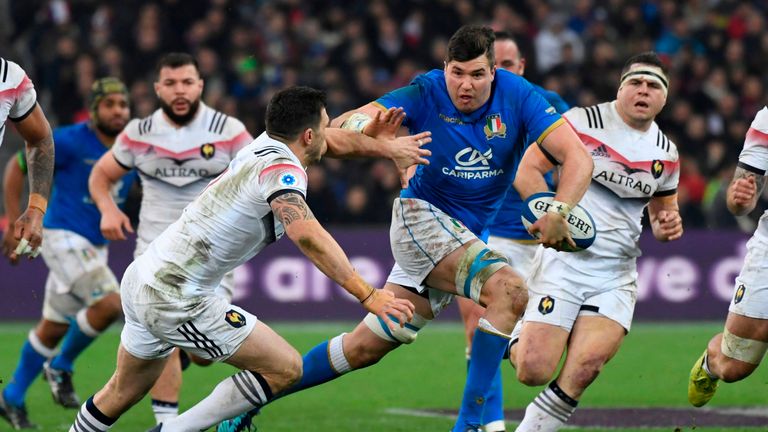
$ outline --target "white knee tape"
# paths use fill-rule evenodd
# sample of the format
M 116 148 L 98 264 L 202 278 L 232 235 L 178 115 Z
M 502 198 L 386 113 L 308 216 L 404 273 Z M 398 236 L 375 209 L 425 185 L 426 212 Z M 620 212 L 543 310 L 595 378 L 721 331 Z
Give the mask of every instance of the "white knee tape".
M 98 330 L 94 329 L 88 321 L 87 316 L 87 309 L 85 308 L 79 311 L 76 316 L 76 321 L 81 331 L 86 335 L 93 338 L 97 337 L 100 333 Z
M 414 313 L 411 322 L 405 323 L 404 328 L 397 325 L 395 330 L 391 331 L 385 322 L 372 313 L 368 313 L 363 321 L 371 331 L 382 339 L 395 343 L 411 344 L 417 338 L 419 330 L 425 326 L 430 321 L 419 314 Z
M 33 349 L 41 355 L 49 359 L 54 357 L 58 354 L 59 350 L 55 348 L 53 349 L 46 347 L 38 337 L 33 329 L 29 331 L 28 339 Z
M 343 333 L 329 340 L 328 351 L 328 356 L 331 366 L 339 375 L 344 374 L 352 370 L 352 368 L 343 352 L 343 338 L 346 333 Z
M 456 288 L 459 295 L 469 298 L 479 304 L 481 290 L 486 281 L 496 272 L 509 264 L 506 257 L 488 248 L 485 243 L 479 241 L 472 244 L 461 257 L 457 267 L 455 279 Z
M 721 342 L 721 352 L 728 357 L 758 366 L 768 349 L 768 343 L 760 341 L 742 338 L 731 333 L 725 328 Z

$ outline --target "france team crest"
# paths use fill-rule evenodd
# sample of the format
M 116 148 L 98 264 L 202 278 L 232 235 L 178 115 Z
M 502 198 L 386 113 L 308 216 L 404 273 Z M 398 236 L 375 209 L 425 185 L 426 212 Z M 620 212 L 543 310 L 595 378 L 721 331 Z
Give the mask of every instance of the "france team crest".
M 550 313 L 554 310 L 555 303 L 555 299 L 549 296 L 546 296 L 539 301 L 538 310 L 542 315 L 546 315 Z
M 246 319 L 241 313 L 233 309 L 226 312 L 225 317 L 226 322 L 235 328 L 239 328 L 246 325 Z
M 746 289 L 746 288 L 744 284 L 740 284 L 737 289 L 734 296 L 734 304 L 737 304 L 741 302 L 744 296 Z
M 487 139 L 489 140 L 494 137 L 505 138 L 507 129 L 506 124 L 502 122 L 500 114 L 494 114 L 486 117 L 486 125 L 483 129 Z

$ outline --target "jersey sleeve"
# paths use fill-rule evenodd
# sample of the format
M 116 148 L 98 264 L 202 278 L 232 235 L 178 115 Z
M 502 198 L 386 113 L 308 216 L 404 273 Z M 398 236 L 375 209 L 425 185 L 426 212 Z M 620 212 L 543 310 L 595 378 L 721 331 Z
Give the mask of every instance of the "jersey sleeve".
M 6 71 L 9 76 L 14 77 L 18 80 L 17 86 L 13 89 L 12 94 L 13 101 L 8 116 L 9 119 L 15 122 L 21 121 L 29 115 L 35 108 L 37 99 L 36 92 L 33 84 L 24 71 L 19 65 L 13 62 L 2 60 L 6 62 Z
M 558 113 L 562 115 L 570 109 L 568 104 L 560 95 L 555 92 L 551 91 L 547 91 L 546 96 L 547 101 L 553 106 Z
M 293 162 L 287 159 L 277 159 L 263 169 L 258 178 L 260 188 L 268 203 L 280 195 L 287 193 L 298 193 L 306 200 L 307 178 L 305 171 Z
M 424 111 L 423 107 L 424 93 L 423 84 L 417 79 L 412 84 L 392 91 L 382 96 L 373 103 L 384 110 L 395 107 L 402 107 L 406 115 L 403 125 L 407 127 L 413 127 L 418 124 Z
M 559 113 L 548 103 L 546 99 L 539 94 L 532 85 L 521 79 L 518 83 L 520 92 L 520 100 L 519 105 L 523 122 L 530 138 L 540 144 L 552 130 L 565 122 Z
M 758 112 L 747 133 L 743 148 L 739 156 L 738 166 L 742 168 L 760 175 L 765 175 L 768 168 L 768 107 L 765 107 Z
M 134 121 L 130 121 L 132 122 L 118 135 L 112 148 L 113 157 L 120 166 L 127 170 L 133 169 L 135 166 L 135 152 L 132 150 L 131 141 L 129 134 L 129 127 L 133 125 Z
M 680 174 L 680 164 L 678 151 L 675 144 L 670 140 L 670 149 L 668 152 L 668 160 L 664 161 L 655 161 L 652 163 L 662 163 L 668 165 L 664 169 L 665 173 L 660 179 L 658 188 L 654 195 L 656 197 L 672 195 L 677 192 Z M 655 170 L 655 166 L 651 168 Z

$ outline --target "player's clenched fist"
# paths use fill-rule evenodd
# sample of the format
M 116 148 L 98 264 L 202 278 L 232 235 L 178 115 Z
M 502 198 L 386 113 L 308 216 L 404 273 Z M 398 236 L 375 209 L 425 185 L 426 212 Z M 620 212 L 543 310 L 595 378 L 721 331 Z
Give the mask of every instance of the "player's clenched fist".
M 394 331 L 398 323 L 393 321 L 390 315 L 398 319 L 400 327 L 404 327 L 406 322 L 410 322 L 416 307 L 408 300 L 395 297 L 392 292 L 382 289 L 373 289 L 370 294 L 362 303 L 366 310 L 376 315 L 385 322 L 390 329 Z
M 757 186 L 753 176 L 750 176 L 734 180 L 731 184 L 728 191 L 731 196 L 734 203 L 741 206 L 745 206 L 750 205 L 757 191 Z

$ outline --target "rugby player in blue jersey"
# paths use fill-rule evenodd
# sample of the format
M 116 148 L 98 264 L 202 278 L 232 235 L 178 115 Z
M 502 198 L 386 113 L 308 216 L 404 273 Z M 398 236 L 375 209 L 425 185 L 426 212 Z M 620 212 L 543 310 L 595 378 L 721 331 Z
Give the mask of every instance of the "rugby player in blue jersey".
M 514 270 L 524 277 L 528 276 L 538 243 L 527 231 L 520 220 L 523 201 L 519 194 L 514 188 L 510 187 L 489 229 L 488 245 L 505 256 Z M 494 46 L 496 70 L 504 69 L 522 77 L 525 70 L 526 59 L 522 55 L 516 42 L 507 32 L 496 32 Z M 505 430 L 503 406 L 503 391 L 500 367 L 492 384 L 490 393 L 485 396 L 486 407 L 481 421 L 486 432 L 499 432 Z M 477 325 L 485 310 L 482 306 L 465 297 L 458 297 L 457 302 L 465 329 L 467 362 L 471 362 L 471 344 Z M 551 104 L 559 114 L 564 114 L 570 107 L 557 93 L 545 89 L 535 84 L 531 84 L 537 92 Z M 548 185 L 552 186 L 552 171 L 544 175 Z
M 69 408 L 79 408 L 79 401 L 72 385 L 73 362 L 82 351 L 104 330 L 121 315 L 121 308 L 117 280 L 107 265 L 107 242 L 99 230 L 100 214 L 91 199 L 88 189 L 88 179 L 92 166 L 111 146 L 130 118 L 126 85 L 114 78 L 104 78 L 94 82 L 90 96 L 90 121 L 55 129 L 52 136 L 56 143 L 55 172 L 51 197 L 43 223 L 44 245 L 41 252 L 50 271 L 47 281 L 42 317 L 24 345 L 13 377 L 0 395 L 0 415 L 16 429 L 29 429 L 37 427 L 28 420 L 25 404 L 26 391 L 42 370 L 52 390 L 55 402 Z M 4 192 L 7 200 L 19 200 L 22 192 L 19 186 L 26 170 L 25 158 L 20 157 L 7 164 L 6 177 L 18 180 L 4 183 Z M 129 174 L 113 190 L 117 200 L 124 201 L 134 177 Z M 56 350 L 57 344 L 63 339 L 60 350 Z
M 432 136 L 430 164 L 418 166 L 407 187 L 394 202 L 390 235 L 391 246 L 396 262 L 384 288 L 398 297 L 410 300 L 416 307 L 412 320 L 393 330 L 371 313 L 350 333 L 344 333 L 318 345 L 303 357 L 303 378 L 291 391 L 295 392 L 334 379 L 347 372 L 374 364 L 396 347 L 415 341 L 419 330 L 435 317 L 457 295 L 467 297 L 487 308 L 473 337 L 472 351 L 476 355 L 469 368 L 469 385 L 465 388 L 462 406 L 454 431 L 480 430 L 484 399 L 500 363 L 514 325 L 525 308 L 528 297 L 523 279 L 514 272 L 503 255 L 491 249 L 480 239 L 515 176 L 517 165 L 546 154 L 546 159 L 561 164 L 561 182 L 555 199 L 559 204 L 530 228 L 546 246 L 557 247 L 563 242 L 571 242 L 564 218 L 583 195 L 589 183 L 593 165 L 579 138 L 529 82 L 507 71 L 497 71 L 494 65 L 494 33 L 490 28 L 470 25 L 459 29 L 449 40 L 444 69 L 431 71 L 415 78 L 410 85 L 388 93 L 377 100 L 334 120 L 332 124 L 375 136 L 378 125 L 370 120 L 384 109 L 401 106 L 407 115 L 404 123 L 411 133 L 429 130 Z M 542 167 L 537 179 L 527 179 L 540 191 L 547 189 L 543 174 L 549 169 Z M 219 426 L 220 431 L 239 430 L 228 424 Z

